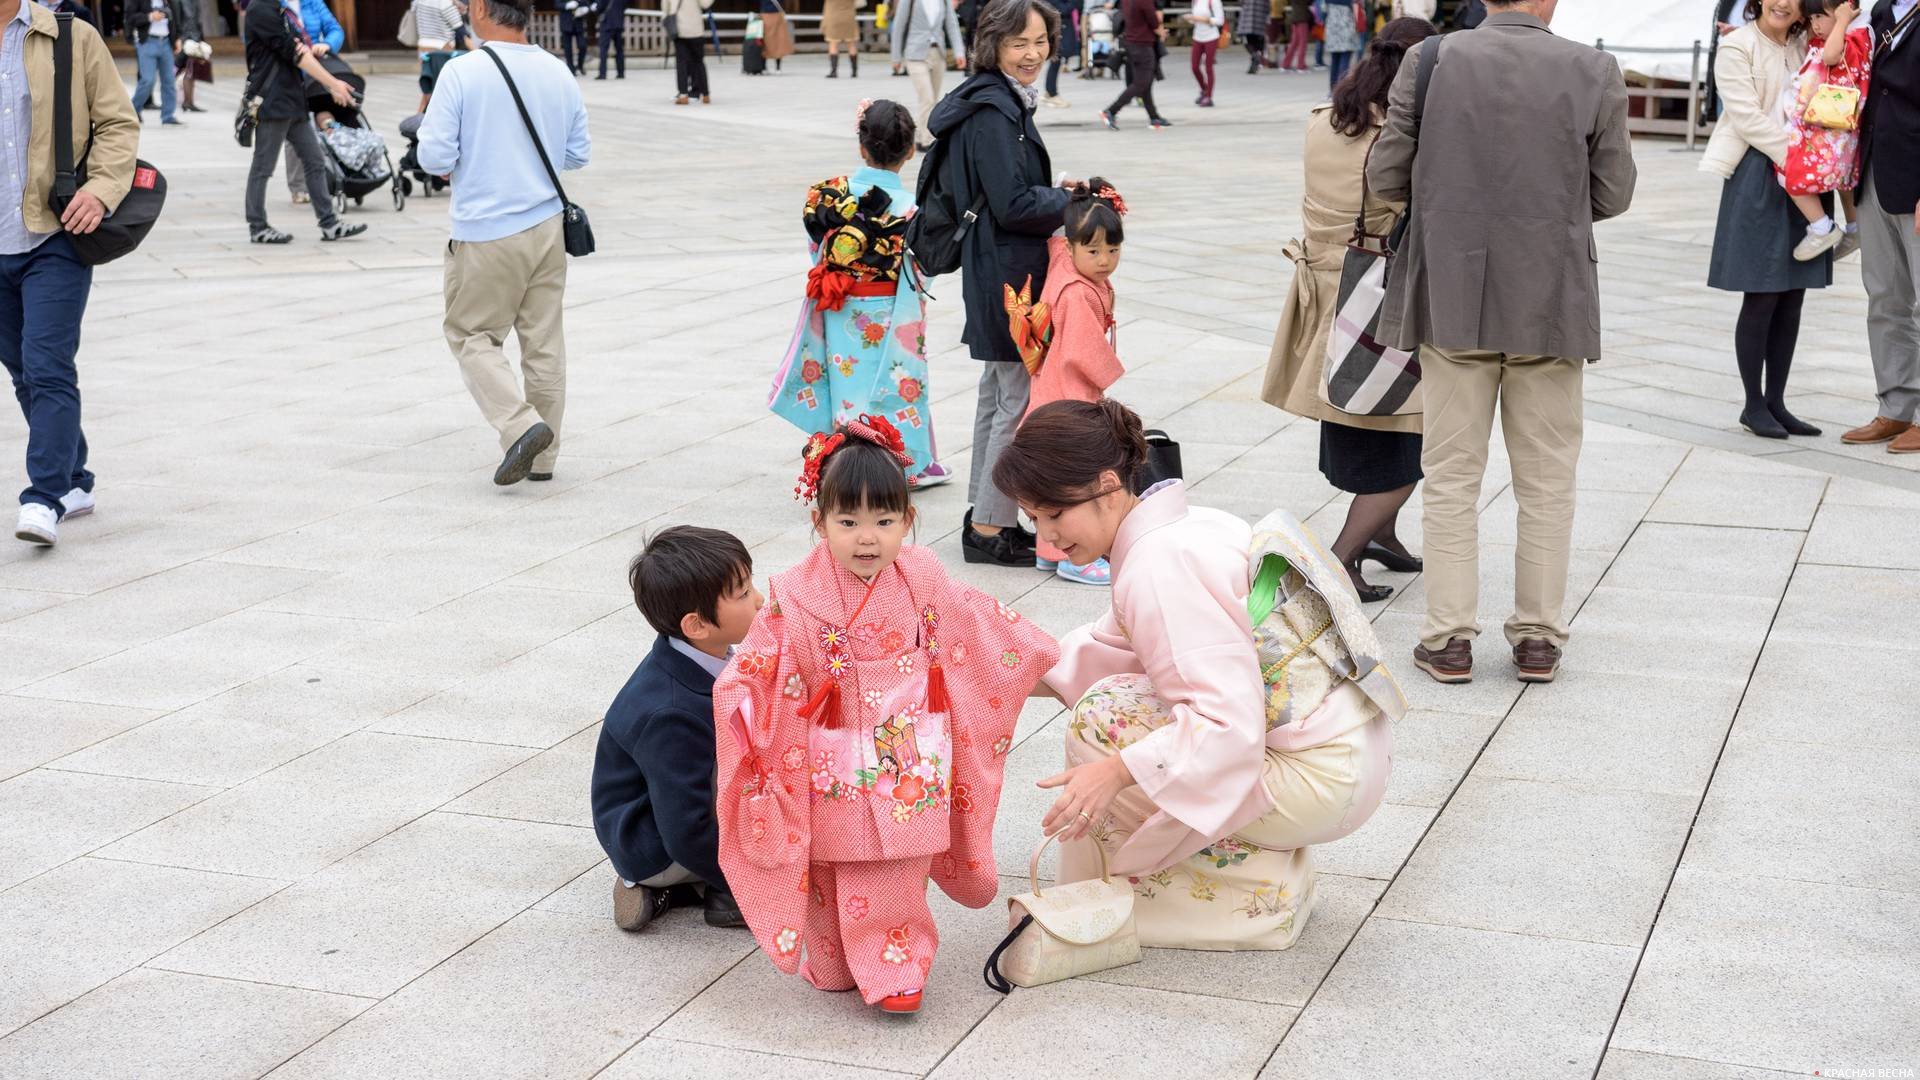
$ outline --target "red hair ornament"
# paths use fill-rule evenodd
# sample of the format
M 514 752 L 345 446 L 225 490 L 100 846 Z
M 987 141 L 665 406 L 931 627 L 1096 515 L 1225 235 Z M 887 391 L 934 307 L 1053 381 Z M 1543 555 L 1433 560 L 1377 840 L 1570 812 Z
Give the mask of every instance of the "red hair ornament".
M 914 464 L 912 457 L 906 453 L 904 440 L 897 428 L 884 418 L 863 414 L 856 420 L 843 423 L 831 434 L 815 433 L 809 439 L 803 451 L 803 468 L 795 488 L 796 497 L 804 503 L 816 500 L 821 475 L 830 456 L 845 445 L 849 439 L 855 439 L 875 445 L 888 452 L 904 470 Z

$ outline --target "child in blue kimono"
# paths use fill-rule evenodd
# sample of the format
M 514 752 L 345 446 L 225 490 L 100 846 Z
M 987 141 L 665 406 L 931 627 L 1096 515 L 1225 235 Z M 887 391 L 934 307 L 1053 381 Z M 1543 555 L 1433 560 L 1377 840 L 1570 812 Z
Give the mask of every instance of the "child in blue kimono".
M 949 482 L 952 474 L 935 459 L 925 343 L 925 304 L 903 256 L 903 232 L 915 206 L 898 173 L 914 154 L 916 129 L 910 110 L 895 102 L 880 100 L 862 103 L 856 125 L 864 168 L 851 175 L 821 182 L 810 188 L 802 217 L 817 261 L 808 276 L 802 314 L 769 394 L 769 408 L 809 434 L 823 434 L 864 414 L 883 417 L 902 433 L 908 455 L 917 463 L 908 479 L 911 487 L 926 488 Z

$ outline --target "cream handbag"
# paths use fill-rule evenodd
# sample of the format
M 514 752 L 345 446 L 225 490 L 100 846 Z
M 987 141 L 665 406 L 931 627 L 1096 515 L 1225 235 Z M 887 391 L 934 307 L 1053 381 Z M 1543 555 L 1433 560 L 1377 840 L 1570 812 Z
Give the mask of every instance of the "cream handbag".
M 1029 864 L 1031 892 L 1009 898 L 1010 932 L 989 956 L 983 973 L 988 986 L 1006 995 L 1014 985 L 1032 987 L 1138 962 L 1141 957 L 1134 916 L 1134 894 L 1129 883 L 1109 877 L 1104 850 L 1095 842 L 1101 865 L 1101 877 L 1041 889 L 1036 882 L 1039 856 L 1054 838 L 1049 836 L 1034 850 Z

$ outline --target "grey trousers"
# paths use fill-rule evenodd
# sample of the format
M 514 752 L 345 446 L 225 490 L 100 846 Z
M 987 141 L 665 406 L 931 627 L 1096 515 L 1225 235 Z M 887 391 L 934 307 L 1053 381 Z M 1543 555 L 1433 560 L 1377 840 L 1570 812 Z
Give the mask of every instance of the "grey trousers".
M 308 194 L 304 170 L 297 157 L 297 151 L 290 140 L 285 147 L 284 164 L 289 194 L 295 196 Z M 310 119 L 309 126 L 313 125 Z
M 1862 191 L 1858 204 L 1863 280 L 1868 296 L 1868 329 L 1870 352 L 1877 384 L 1878 415 L 1895 421 L 1920 422 L 1920 236 L 1915 235 L 1915 214 L 1889 214 L 1881 205 L 1870 178 Z
M 968 495 L 975 524 L 1015 528 L 1019 523 L 1018 505 L 992 485 L 991 473 L 1002 452 L 1011 441 L 1028 405 L 1031 387 L 1030 377 L 1024 365 L 1017 362 L 983 361 L 977 404 Z
M 283 143 L 290 144 L 302 160 L 309 189 L 323 193 L 312 201 L 312 208 L 322 229 L 331 226 L 338 220 L 325 193 L 327 189 L 325 167 L 315 130 L 310 120 L 261 119 L 255 131 L 252 163 L 249 171 L 245 199 L 245 211 L 250 232 L 256 232 L 268 226 L 265 204 L 266 187 L 280 159 Z

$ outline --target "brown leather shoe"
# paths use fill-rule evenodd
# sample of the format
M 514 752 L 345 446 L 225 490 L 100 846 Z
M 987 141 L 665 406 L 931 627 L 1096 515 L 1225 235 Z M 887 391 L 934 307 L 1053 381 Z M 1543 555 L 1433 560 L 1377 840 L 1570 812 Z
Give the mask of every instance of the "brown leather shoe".
M 1445 684 L 1468 683 L 1472 678 L 1472 650 L 1470 640 L 1456 637 L 1450 639 L 1441 650 L 1430 650 L 1423 645 L 1417 646 L 1413 653 L 1416 667 L 1428 673 L 1435 681 Z
M 1545 639 L 1529 638 L 1514 646 L 1513 653 L 1515 665 L 1519 670 L 1518 679 L 1523 682 L 1546 683 L 1554 681 L 1561 661 L 1562 650 Z
M 1920 428 L 1914 427 L 1910 428 L 1896 437 L 1889 443 L 1887 448 L 1889 453 L 1897 454 L 1920 453 Z
M 1885 442 L 1911 430 L 1913 426 L 1910 422 L 1899 421 L 1884 417 L 1876 417 L 1873 421 L 1866 425 L 1845 432 L 1841 437 L 1844 443 L 1859 445 L 1865 445 Z

